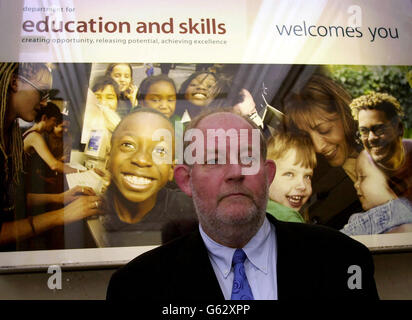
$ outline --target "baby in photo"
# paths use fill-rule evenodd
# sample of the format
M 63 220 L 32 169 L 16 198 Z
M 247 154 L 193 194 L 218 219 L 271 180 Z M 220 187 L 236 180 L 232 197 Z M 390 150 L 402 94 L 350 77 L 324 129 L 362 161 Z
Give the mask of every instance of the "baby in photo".
M 352 214 L 348 222 L 341 231 L 348 235 L 352 235 L 375 234 L 391 232 L 412 232 L 412 204 L 406 197 L 397 197 L 393 190 L 389 187 L 387 178 L 382 171 L 378 168 L 369 154 L 364 149 L 357 158 L 356 167 L 357 179 L 355 186 L 360 201 L 365 212 Z

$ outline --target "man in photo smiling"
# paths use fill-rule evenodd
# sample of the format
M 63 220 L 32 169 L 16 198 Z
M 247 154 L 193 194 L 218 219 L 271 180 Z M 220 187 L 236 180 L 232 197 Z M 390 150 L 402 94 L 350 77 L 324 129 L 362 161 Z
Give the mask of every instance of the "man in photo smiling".
M 359 125 L 359 136 L 366 150 L 376 164 L 386 175 L 389 179 L 389 185 L 395 192 L 399 196 L 405 197 L 412 201 L 412 139 L 402 139 L 404 132 L 404 127 L 402 122 L 403 112 L 402 107 L 395 97 L 385 93 L 372 92 L 372 93 L 355 98 L 350 105 L 354 119 L 358 121 Z

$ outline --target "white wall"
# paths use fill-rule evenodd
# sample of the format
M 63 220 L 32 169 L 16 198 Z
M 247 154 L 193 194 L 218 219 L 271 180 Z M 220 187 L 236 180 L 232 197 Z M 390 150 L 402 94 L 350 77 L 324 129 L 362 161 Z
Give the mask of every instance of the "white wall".
M 83 270 L 71 271 L 63 271 L 62 276 L 62 290 L 52 290 L 48 289 L 47 282 L 51 275 L 47 271 L 34 273 L 16 273 L 0 274 L 0 299 L 81 299 L 105 299 L 107 285 L 110 278 L 115 269 L 112 268 L 108 269 Z M 374 254 L 375 268 L 375 277 L 378 289 L 381 299 L 412 299 L 412 253 Z

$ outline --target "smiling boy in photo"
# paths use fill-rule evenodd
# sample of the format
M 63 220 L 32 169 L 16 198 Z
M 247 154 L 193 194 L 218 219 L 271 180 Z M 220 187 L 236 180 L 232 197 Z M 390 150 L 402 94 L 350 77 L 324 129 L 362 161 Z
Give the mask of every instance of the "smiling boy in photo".
M 166 184 L 173 179 L 174 131 L 173 126 L 165 115 L 151 108 L 139 108 L 122 119 L 113 133 L 111 141 L 111 147 L 108 164 L 108 170 L 110 174 L 110 184 L 104 195 L 105 199 L 104 206 L 105 215 L 100 218 L 107 231 L 114 231 L 147 230 L 156 231 L 161 230 L 165 224 L 176 219 L 195 218 L 192 200 L 180 191 L 166 188 Z M 154 134 L 160 129 L 170 132 L 170 139 L 163 137 L 156 141 Z
M 269 189 L 269 199 L 267 208 L 267 212 L 271 214 L 279 220 L 283 221 L 298 222 L 305 222 L 299 211 L 307 201 L 312 193 L 311 181 L 313 174 L 313 170 L 316 166 L 316 158 L 315 151 L 311 142 L 310 138 L 303 135 L 297 135 L 289 133 L 278 133 L 269 140 L 268 145 L 268 158 L 274 160 L 276 164 L 276 172 L 275 177 Z

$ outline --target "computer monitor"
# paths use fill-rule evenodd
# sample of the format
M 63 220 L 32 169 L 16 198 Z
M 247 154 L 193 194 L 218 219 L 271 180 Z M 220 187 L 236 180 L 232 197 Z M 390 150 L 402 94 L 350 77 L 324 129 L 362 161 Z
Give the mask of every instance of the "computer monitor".
M 106 151 L 108 143 L 107 131 L 102 129 L 94 129 L 90 131 L 89 138 L 84 151 L 85 155 L 95 159 L 102 160 L 106 159 Z

